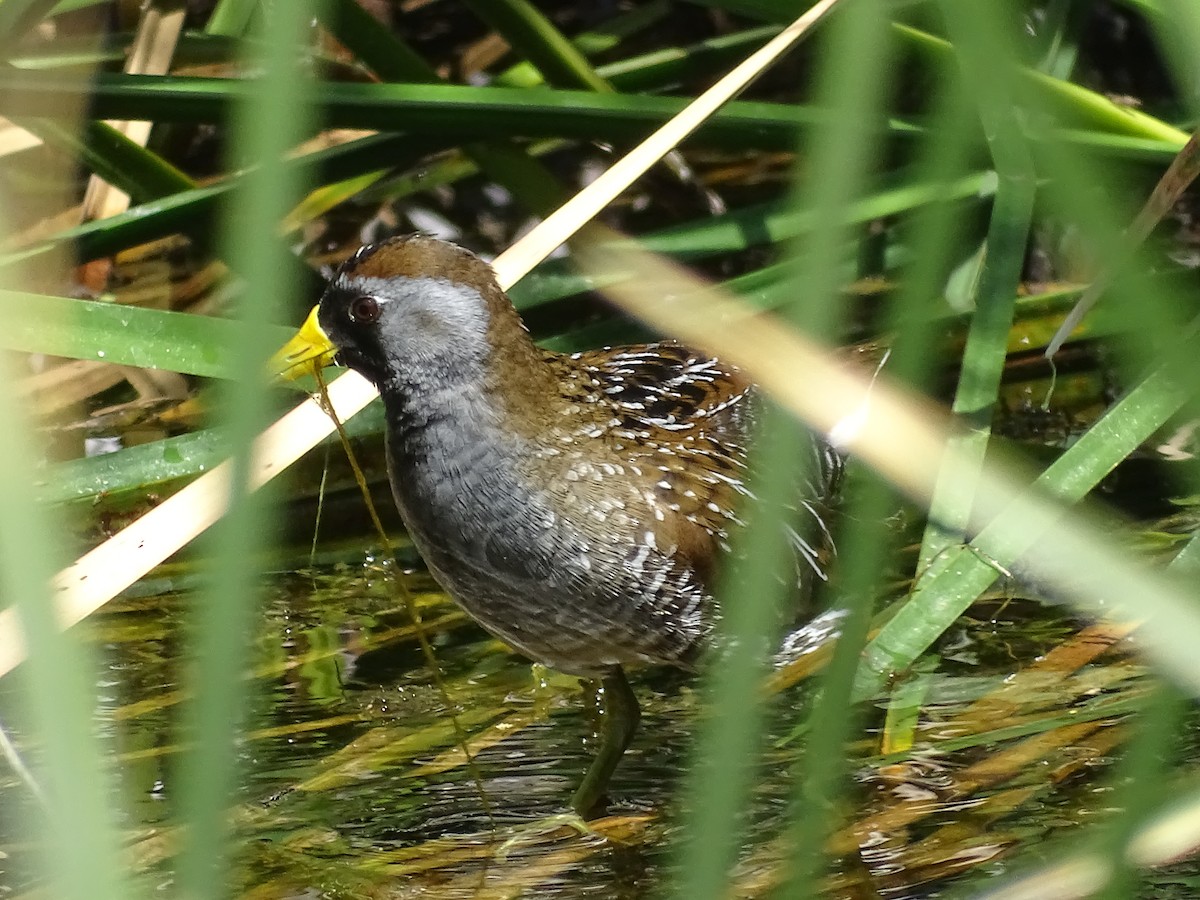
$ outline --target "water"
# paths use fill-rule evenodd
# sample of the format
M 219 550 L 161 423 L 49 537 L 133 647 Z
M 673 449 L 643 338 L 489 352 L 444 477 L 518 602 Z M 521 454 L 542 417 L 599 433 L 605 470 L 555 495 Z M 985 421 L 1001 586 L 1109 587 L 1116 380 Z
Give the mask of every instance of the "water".
M 557 820 L 591 757 L 595 716 L 576 680 L 532 667 L 471 624 L 419 570 L 404 577 L 415 594 L 441 665 L 459 728 L 471 737 L 478 780 L 463 760 L 447 700 L 431 682 L 405 613 L 377 562 L 361 561 L 272 577 L 252 641 L 257 651 L 237 795 L 235 893 L 246 896 L 430 896 L 647 897 L 665 882 L 685 814 L 676 809 L 675 795 L 700 707 L 697 685 L 670 673 L 644 673 L 634 682 L 644 710 L 641 732 L 614 779 L 609 815 L 583 835 Z M 1071 644 L 1080 627 L 1061 609 L 1000 597 L 976 606 L 941 642 L 937 659 L 915 676 L 920 714 L 912 748 L 881 752 L 886 713 L 876 708 L 849 750 L 854 780 L 830 823 L 833 864 L 826 883 L 829 896 L 933 897 L 963 879 L 1003 873 L 1010 855 L 1105 814 L 1112 764 L 1150 679 L 1120 643 L 1078 668 L 1044 668 L 1049 650 Z M 99 656 L 97 719 L 119 774 L 121 816 L 135 868 L 154 886 L 171 880 L 178 714 L 186 698 L 180 683 L 186 592 L 120 599 L 86 627 Z M 733 879 L 739 895 L 758 896 L 780 880 L 792 772 L 804 740 L 787 738 L 804 714 L 811 687 L 803 683 L 776 701 L 745 825 L 746 838 Z M 32 850 L 23 823 L 36 813 L 28 790 L 7 772 L 0 782 L 2 883 L 9 890 L 31 887 Z M 24 755 L 37 762 L 5 681 L 0 708 Z

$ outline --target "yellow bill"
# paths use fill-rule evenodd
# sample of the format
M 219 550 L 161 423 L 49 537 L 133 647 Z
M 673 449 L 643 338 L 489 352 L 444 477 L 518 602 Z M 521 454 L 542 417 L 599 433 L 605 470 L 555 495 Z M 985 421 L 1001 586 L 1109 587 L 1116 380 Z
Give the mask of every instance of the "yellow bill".
M 313 374 L 332 363 L 337 350 L 320 325 L 318 319 L 318 307 L 314 307 L 301 327 L 293 337 L 270 358 L 270 370 L 278 377 L 289 380 L 295 380 L 306 374 Z

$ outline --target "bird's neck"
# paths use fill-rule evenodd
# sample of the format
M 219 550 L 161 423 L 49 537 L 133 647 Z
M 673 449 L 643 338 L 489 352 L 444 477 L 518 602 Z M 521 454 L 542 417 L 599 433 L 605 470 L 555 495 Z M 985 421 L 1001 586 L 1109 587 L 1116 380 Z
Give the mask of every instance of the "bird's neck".
M 500 363 L 523 366 L 527 377 L 514 382 L 510 372 L 495 371 L 496 359 L 487 357 L 479 368 L 466 367 L 433 383 L 406 385 L 406 389 L 383 392 L 387 418 L 388 463 L 395 500 L 412 538 L 429 564 L 453 585 L 453 575 L 497 529 L 492 518 L 530 507 L 535 489 L 523 471 L 524 461 L 534 454 L 535 439 L 513 417 L 520 414 L 514 403 L 525 403 L 542 382 L 539 374 L 546 365 L 541 356 L 520 352 L 501 355 Z M 514 395 L 514 388 L 521 392 L 519 402 Z M 493 540 L 508 540 L 503 533 Z
M 519 418 L 544 409 L 548 403 L 557 403 L 561 394 L 556 374 L 549 363 L 545 352 L 536 347 L 529 333 L 509 299 L 498 287 L 492 285 L 484 291 L 489 313 L 486 341 L 484 388 L 498 406 L 502 406 L 508 414 Z
M 482 291 L 487 307 L 487 327 L 476 334 L 464 334 L 453 355 L 397 366 L 390 383 L 380 386 L 388 408 L 389 418 L 400 433 L 417 437 L 420 431 L 438 423 L 476 438 L 499 439 L 509 432 L 529 435 L 534 423 L 563 402 L 558 376 L 546 353 L 536 347 L 509 299 L 493 284 Z

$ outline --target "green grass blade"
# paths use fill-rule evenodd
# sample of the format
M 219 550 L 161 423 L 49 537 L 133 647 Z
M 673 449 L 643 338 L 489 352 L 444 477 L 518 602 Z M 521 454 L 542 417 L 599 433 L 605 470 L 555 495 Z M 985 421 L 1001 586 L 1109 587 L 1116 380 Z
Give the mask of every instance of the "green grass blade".
M 0 399 L 0 494 L 5 498 L 0 517 L 0 592 L 6 617 L 17 616 L 28 662 L 13 678 L 21 680 L 15 699 L 27 711 L 38 764 L 34 768 L 45 803 L 25 825 L 29 839 L 36 843 L 53 895 L 80 900 L 91 897 L 112 900 L 131 896 L 123 877 L 113 804 L 115 794 L 108 767 L 112 748 L 103 746 L 95 731 L 97 660 L 81 632 L 60 630 L 52 579 L 67 557 L 64 544 L 65 524 L 56 513 L 35 502 L 38 466 L 31 438 L 37 434 L 14 390 L 4 390 Z M 1 330 L 20 325 L 20 311 L 9 308 L 0 313 Z M 15 368 L 7 354 L 0 365 L 8 385 L 16 380 Z
M 633 8 L 570 38 L 571 45 L 586 57 L 612 51 L 625 40 L 647 30 L 668 16 L 671 12 L 670 3 L 665 0 L 652 0 L 652 2 Z M 512 66 L 497 75 L 494 80 L 497 85 L 530 88 L 546 83 L 543 76 L 532 63 L 523 61 Z M 596 74 L 605 79 L 605 74 L 596 69 Z
M 0 347 L 30 353 L 40 353 L 212 377 L 228 378 L 233 368 L 232 356 L 239 327 L 238 323 L 219 318 L 120 305 L 116 303 L 81 300 L 0 290 L 0 316 L 12 316 L 13 325 L 0 334 Z M 280 325 L 264 328 L 264 337 L 274 346 L 280 346 L 293 331 Z
M 102 496 L 109 502 L 135 492 L 138 499 L 147 491 L 158 492 L 165 485 L 185 479 L 218 464 L 229 456 L 229 442 L 214 428 L 199 431 L 132 447 L 116 452 L 61 462 L 52 467 L 52 476 L 35 482 L 39 501 L 43 503 L 60 503 L 81 502 L 96 505 Z
M 793 468 L 797 453 L 796 426 L 776 410 L 764 418 L 762 435 L 755 449 L 755 465 L 763 473 L 748 485 L 756 496 L 767 499 L 748 510 L 747 524 L 734 541 L 734 551 L 720 576 L 719 595 L 728 598 L 722 623 L 722 640 L 737 649 L 715 659 L 706 685 L 707 715 L 697 728 L 696 751 L 682 788 L 689 832 L 682 847 L 675 887 L 676 896 L 697 900 L 726 896 L 725 884 L 741 832 L 735 824 L 753 780 L 753 767 L 758 759 L 765 703 L 759 688 L 765 669 L 768 638 L 786 601 L 780 562 L 789 551 L 783 538 L 786 512 L 780 502 L 795 489 Z
M 680 111 L 689 99 L 557 90 L 531 92 L 520 89 L 421 84 L 360 84 L 323 82 L 314 89 L 314 102 L 322 108 L 327 126 L 395 130 L 400 124 L 408 132 L 461 138 L 562 136 L 586 139 L 636 140 Z M 222 120 L 231 104 L 253 93 L 254 85 L 243 80 L 102 74 L 90 81 L 67 75 L 0 70 L 0 114 L 35 116 L 64 102 L 78 102 L 86 98 L 96 116 L 115 119 L 150 119 L 161 122 L 212 122 Z M 803 106 L 734 100 L 698 129 L 695 140 L 719 146 L 790 149 L 797 131 L 825 119 L 826 115 Z M 907 137 L 920 132 L 918 127 L 897 118 L 879 125 L 885 132 Z
M 798 247 L 797 293 L 814 306 L 803 319 L 819 338 L 836 334 L 845 313 L 834 300 L 844 277 L 840 266 L 854 219 L 845 215 L 853 199 L 858 196 L 878 150 L 869 123 L 886 114 L 886 73 L 896 50 L 883 2 L 861 0 L 830 21 L 828 59 L 819 74 L 818 93 L 826 107 L 841 112 L 826 132 L 819 134 L 804 164 L 807 180 L 796 179 L 800 189 L 796 206 L 811 209 L 825 225 Z M 819 893 L 818 880 L 825 870 L 824 843 L 834 824 L 832 814 L 847 774 L 844 748 L 857 720 L 847 713 L 858 660 L 869 629 L 876 580 L 888 545 L 884 523 L 891 492 L 871 478 L 846 512 L 846 521 L 858 523 L 844 539 L 846 553 L 838 596 L 848 609 L 832 660 L 822 679 L 822 693 L 812 710 L 808 742 L 795 779 L 790 806 L 791 863 L 783 893 L 788 896 L 810 896 Z
M 1133 737 L 1112 779 L 1113 803 L 1122 813 L 1109 827 L 1101 831 L 1100 851 L 1114 863 L 1111 881 L 1100 896 L 1109 900 L 1116 900 L 1139 895 L 1137 879 L 1126 851 L 1129 843 L 1152 815 L 1174 796 L 1171 785 L 1160 776 L 1172 763 L 1179 746 L 1179 727 L 1189 707 L 1187 696 L 1170 684 L 1160 684 L 1143 705 Z
M 393 81 L 441 84 L 437 73 L 410 47 L 382 26 L 354 0 L 332 0 L 324 19 L 337 37 L 381 78 Z M 492 180 L 508 188 L 530 213 L 540 215 L 548 214 L 565 200 L 568 194 L 553 173 L 521 147 L 501 141 L 487 143 L 473 142 L 463 149 Z
M 365 65 L 385 81 L 436 83 L 439 79 L 431 66 L 405 42 L 380 23 L 355 0 L 328 0 L 320 11 L 321 19 L 335 37 L 341 42 Z
M 220 204 L 237 188 L 243 172 L 216 184 L 180 192 L 130 209 L 123 213 L 68 229 L 32 247 L 0 256 L 0 268 L 54 253 L 70 242 L 78 259 L 84 262 L 175 233 L 192 234 L 198 241 L 210 233 L 213 219 L 221 208 Z M 383 166 L 413 164 L 423 155 L 445 148 L 446 142 L 435 136 L 424 140 L 407 136 L 375 135 L 304 155 L 285 164 L 301 170 L 301 177 L 312 180 L 336 180 Z
M 178 867 L 179 893 L 194 898 L 218 898 L 228 895 L 229 811 L 238 765 L 238 738 L 244 698 L 243 670 L 248 660 L 248 637 L 258 593 L 253 561 L 267 544 L 269 529 L 267 498 L 248 489 L 252 442 L 270 414 L 264 363 L 273 346 L 267 326 L 279 314 L 295 285 L 288 270 L 275 268 L 273 242 L 265 240 L 302 191 L 295 168 L 276 164 L 308 131 L 312 123 L 304 79 L 295 77 L 296 50 L 303 46 L 310 13 L 307 3 L 298 2 L 264 7 L 272 37 L 260 61 L 264 74 L 236 110 L 236 161 L 253 160 L 260 164 L 234 195 L 223 243 L 225 253 L 246 281 L 231 361 L 235 381 L 223 394 L 224 419 L 232 453 L 229 512 L 204 542 L 211 555 L 208 582 L 195 622 L 194 655 L 188 678 L 194 698 L 185 711 L 184 732 L 192 748 L 183 758 L 178 775 L 178 807 L 187 823 L 188 841 Z
M 207 34 L 216 36 L 237 37 L 243 36 L 249 29 L 253 18 L 260 5 L 259 0 L 218 0 L 205 28 Z
M 547 83 L 560 87 L 568 87 L 599 92 L 610 92 L 612 87 L 597 74 L 583 53 L 572 44 L 545 16 L 525 0 L 464 0 L 467 6 L 508 41 L 511 46 L 540 70 Z
M 5 498 L 4 516 L 0 516 L 0 586 L 8 608 L 17 610 L 29 655 L 20 675 L 38 742 L 41 765 L 36 768 L 46 799 L 46 821 L 35 823 L 45 849 L 45 870 L 59 897 L 116 899 L 129 896 L 121 875 L 120 854 L 110 800 L 113 795 L 106 764 L 110 754 L 102 750 L 93 730 L 95 659 L 78 631 L 63 633 L 58 626 L 50 580 L 66 557 L 61 541 L 63 527 L 50 512 L 34 503 L 34 460 L 24 437 L 33 433 L 10 392 L 5 391 L 0 407 L 6 426 L 0 439 L 0 490 Z
M 1182 97 L 1184 106 L 1193 122 L 1200 118 L 1200 63 L 1194 51 L 1200 38 L 1200 8 L 1186 0 L 1158 0 L 1161 7 L 1159 14 L 1148 17 L 1166 57 L 1170 64 L 1169 69 L 1176 88 Z
M 923 573 L 910 600 L 873 640 L 864 652 L 857 693 L 860 698 L 872 695 L 889 676 L 906 668 L 992 583 L 1023 554 L 1029 551 L 1041 536 L 1027 510 L 1016 505 L 981 531 L 968 546 L 947 550 Z M 1170 366 L 1164 366 L 1147 377 L 1101 417 L 1084 435 L 1037 479 L 1032 490 L 1054 497 L 1063 504 L 1076 504 L 1111 470 L 1168 420 L 1185 400 Z
M 3 592 L 11 607 L 19 611 L 29 654 L 21 675 L 40 746 L 38 774 L 46 797 L 45 848 L 46 871 L 59 896 L 74 898 L 119 898 L 129 896 L 118 862 L 120 856 L 111 807 L 111 787 L 104 763 L 110 755 L 102 750 L 91 728 L 95 698 L 90 684 L 94 666 L 93 654 L 81 644 L 81 634 L 59 632 L 49 581 L 65 555 L 58 541 L 63 529 L 46 510 L 37 508 L 32 498 L 32 460 L 22 436 L 32 432 L 22 427 L 21 414 L 7 398 L 0 406 L 8 426 L 0 443 L 0 486 L 6 498 L 5 514 L 0 521 L 0 552 Z M 43 822 L 31 830 L 41 833 Z
M 792 848 L 790 874 L 783 896 L 804 897 L 819 896 L 819 879 L 825 869 L 824 845 L 837 824 L 835 813 L 850 767 L 845 748 L 861 717 L 854 712 L 853 695 L 855 675 L 871 621 L 873 600 L 878 589 L 879 573 L 885 570 L 891 548 L 886 523 L 896 498 L 882 483 L 871 477 L 846 513 L 861 525 L 850 530 L 841 550 L 839 605 L 848 611 L 839 624 L 840 635 L 832 658 L 821 679 L 821 689 L 808 721 L 809 737 L 797 769 L 795 787 L 791 803 L 790 844 Z
M 764 662 L 749 649 L 770 645 L 770 613 L 780 601 L 782 575 L 792 569 L 786 541 L 779 541 L 784 520 L 781 507 L 796 501 L 797 488 L 817 473 L 806 471 L 808 457 L 793 450 L 789 425 L 778 415 L 764 424 L 756 464 L 763 472 L 751 487 L 759 501 L 750 507 L 747 531 L 736 539 L 746 561 L 736 555 L 726 567 L 719 593 L 729 620 L 730 650 L 710 676 L 711 712 L 697 740 L 697 761 L 685 784 L 685 806 L 689 811 L 689 833 L 681 848 L 676 894 L 691 899 L 726 897 L 729 871 L 742 838 L 741 818 L 758 753 L 764 702 L 754 683 Z M 860 191 L 870 165 L 872 124 L 881 113 L 889 51 L 887 23 L 877 2 L 861 2 L 841 9 L 829 22 L 818 91 L 822 107 L 831 111 L 827 127 L 814 133 L 813 145 L 801 154 L 806 172 L 823 173 L 805 182 L 792 203 L 811 211 L 826 226 L 793 254 L 793 302 L 781 312 L 821 340 L 830 340 L 840 325 L 841 308 L 834 300 L 841 257 L 851 225 L 844 212 Z
M 703 40 L 687 46 L 657 49 L 638 56 L 598 66 L 597 73 L 610 82 L 616 90 L 627 92 L 660 90 L 665 87 L 705 76 L 709 73 L 728 68 L 776 35 L 780 29 L 773 26 L 763 26 Z
M 1065 125 L 1166 142 L 1182 147 L 1189 135 L 1147 113 L 1120 106 L 1103 95 L 1068 81 L 1061 80 L 1028 68 L 1023 68 L 1018 71 L 1036 97 L 1039 108 L 1054 115 L 1055 120 Z M 955 53 L 953 45 L 948 41 L 906 25 L 893 26 L 909 46 L 921 54 L 933 65 L 943 67 L 950 64 Z
M 1047 7 L 1038 42 L 1038 70 L 1058 80 L 1069 80 L 1078 58 L 1080 30 L 1083 26 L 1087 6 L 1078 0 L 1054 0 Z
M 957 457 L 957 466 L 944 469 L 930 505 L 931 522 L 922 543 L 918 567 L 922 569 L 951 545 L 961 542 L 974 500 L 973 473 L 980 469 L 990 440 L 992 413 L 996 406 L 1014 311 L 1014 305 L 1031 229 L 1036 191 L 1036 176 L 1031 155 L 1017 116 L 1012 72 L 1015 67 L 1015 52 L 999 40 L 1011 24 L 995 11 L 969 10 L 952 1 L 941 5 L 950 33 L 958 38 L 957 49 L 968 88 L 978 100 L 982 125 L 997 172 L 998 186 L 985 246 L 985 258 L 973 298 L 975 310 L 968 336 L 952 412 L 967 424 L 967 434 L 951 440 L 946 453 Z
M 92 172 L 129 195 L 136 203 L 195 188 L 195 182 L 181 171 L 105 122 L 91 121 L 84 123 L 81 137 L 51 121 L 28 119 L 16 123 L 35 134 L 49 145 L 73 154 Z

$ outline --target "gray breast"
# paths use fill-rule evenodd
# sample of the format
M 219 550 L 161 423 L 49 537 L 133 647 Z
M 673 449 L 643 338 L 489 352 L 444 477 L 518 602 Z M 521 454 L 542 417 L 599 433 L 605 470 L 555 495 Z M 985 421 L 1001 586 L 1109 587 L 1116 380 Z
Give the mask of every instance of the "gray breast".
M 416 545 L 437 580 L 465 610 L 491 632 L 535 660 L 572 674 L 596 675 L 617 664 L 688 664 L 711 627 L 712 602 L 693 571 L 678 561 L 648 547 L 600 539 L 558 508 L 519 472 L 520 449 L 509 434 L 499 440 L 477 424 L 467 428 L 460 422 L 432 423 L 416 431 L 393 431 L 403 437 L 388 446 L 392 485 L 399 510 Z

